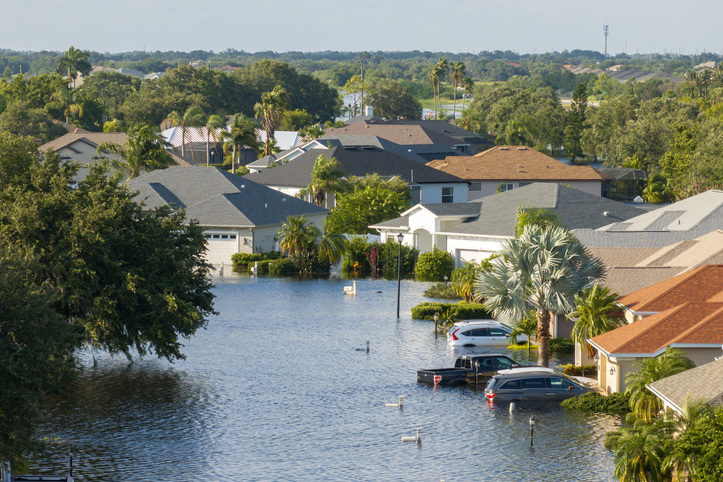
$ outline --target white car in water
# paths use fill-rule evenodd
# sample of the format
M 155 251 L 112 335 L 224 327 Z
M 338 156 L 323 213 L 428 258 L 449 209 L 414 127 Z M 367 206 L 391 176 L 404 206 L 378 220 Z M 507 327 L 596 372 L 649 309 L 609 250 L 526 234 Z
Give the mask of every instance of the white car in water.
M 457 346 L 472 347 L 501 346 L 509 346 L 512 329 L 508 326 L 496 320 L 465 320 L 454 324 L 447 334 L 448 345 Z M 526 341 L 527 337 L 524 335 L 518 335 L 518 341 Z

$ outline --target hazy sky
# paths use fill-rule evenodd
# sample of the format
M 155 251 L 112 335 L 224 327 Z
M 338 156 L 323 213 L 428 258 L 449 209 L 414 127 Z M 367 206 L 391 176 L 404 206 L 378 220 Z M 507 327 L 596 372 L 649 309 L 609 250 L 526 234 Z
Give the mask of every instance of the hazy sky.
M 212 50 L 218 52 L 231 48 L 253 52 L 271 50 L 279 52 L 336 50 L 343 51 L 381 50 L 386 51 L 424 50 L 454 52 L 477 52 L 485 50 L 512 50 L 521 53 L 580 49 L 604 51 L 603 24 L 609 24 L 608 53 L 679 52 L 689 54 L 705 51 L 723 53 L 723 2 L 719 0 L 656 1 L 650 0 L 612 0 L 593 2 L 586 0 L 498 0 L 493 2 L 481 0 L 327 0 L 196 1 L 188 0 L 77 0 L 69 2 L 54 0 L 27 0 L 23 2 L 6 0 L 0 12 L 0 48 L 37 51 L 46 50 L 64 51 L 70 46 L 99 52 Z

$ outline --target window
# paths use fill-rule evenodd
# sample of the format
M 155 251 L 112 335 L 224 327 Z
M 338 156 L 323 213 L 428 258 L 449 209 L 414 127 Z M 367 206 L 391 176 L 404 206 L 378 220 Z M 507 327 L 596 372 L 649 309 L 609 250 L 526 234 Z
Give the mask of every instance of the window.
M 474 191 L 478 192 L 482 190 L 481 187 L 481 182 L 471 182 L 469 186 L 469 191 Z
M 546 383 L 546 378 L 531 378 L 527 379 L 522 379 L 522 388 L 529 389 L 542 389 L 547 388 Z
M 552 388 L 566 390 L 571 390 L 577 388 L 569 381 L 565 379 L 557 377 L 552 377 L 548 380 L 550 380 L 550 387 Z
M 234 239 L 234 240 L 236 239 L 236 235 L 235 234 L 231 234 L 230 236 L 229 234 L 229 239 Z
M 212 235 L 213 239 L 220 239 L 220 235 L 216 234 Z
M 453 189 L 452 187 L 443 187 L 442 190 L 442 203 L 452 203 L 454 202 Z
M 499 389 L 522 389 L 521 385 L 520 380 L 510 380 L 502 385 Z
M 531 182 L 519 182 L 518 187 L 523 187 L 531 184 Z
M 506 358 L 500 357 L 496 357 L 497 363 L 497 368 L 498 370 L 503 369 L 508 369 L 512 367 L 514 363 L 510 360 Z
M 509 334 L 504 330 L 500 328 L 489 328 L 489 336 L 505 336 Z
M 508 183 L 502 182 L 498 187 L 497 192 L 504 192 L 512 190 L 514 188 L 514 184 L 512 183 Z
M 488 329 L 486 328 L 476 328 L 478 329 L 469 330 L 465 332 L 461 333 L 462 335 L 476 337 L 481 337 L 488 336 Z
M 228 235 L 221 235 L 221 239 L 228 239 Z

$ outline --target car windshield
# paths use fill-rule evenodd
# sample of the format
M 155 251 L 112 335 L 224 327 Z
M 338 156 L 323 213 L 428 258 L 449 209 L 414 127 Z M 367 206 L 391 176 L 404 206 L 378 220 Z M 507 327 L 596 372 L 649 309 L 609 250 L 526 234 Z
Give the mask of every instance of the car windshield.
M 497 380 L 497 378 L 496 377 L 492 377 L 488 382 L 486 386 L 485 390 L 491 390 L 495 387 Z

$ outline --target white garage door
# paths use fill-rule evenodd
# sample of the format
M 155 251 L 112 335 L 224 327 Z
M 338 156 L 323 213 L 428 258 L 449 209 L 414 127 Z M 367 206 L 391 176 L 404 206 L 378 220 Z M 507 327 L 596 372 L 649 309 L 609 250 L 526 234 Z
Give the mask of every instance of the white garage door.
M 212 264 L 231 264 L 231 256 L 237 252 L 238 252 L 238 242 L 236 234 L 206 234 L 207 246 L 206 259 Z
M 464 266 L 464 263 L 472 261 L 480 262 L 486 259 L 494 253 L 489 251 L 466 250 L 462 249 L 458 249 L 456 252 L 456 263 L 458 267 Z

